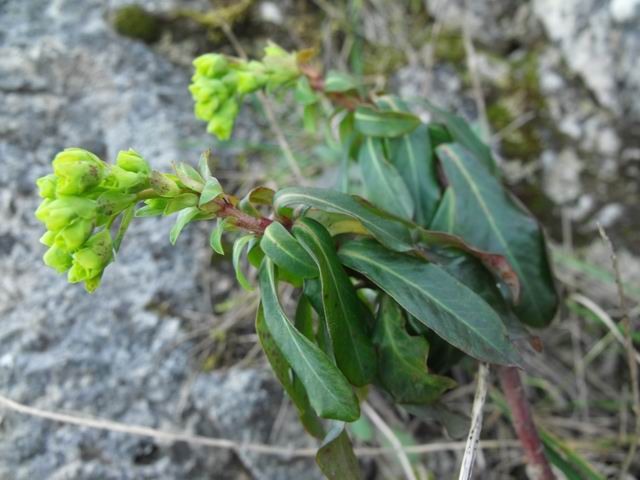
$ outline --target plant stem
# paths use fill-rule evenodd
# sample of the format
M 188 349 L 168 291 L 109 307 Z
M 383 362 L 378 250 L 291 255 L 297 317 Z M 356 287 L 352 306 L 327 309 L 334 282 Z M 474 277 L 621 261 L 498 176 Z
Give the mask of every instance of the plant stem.
M 534 423 L 529 403 L 526 397 L 520 375 L 516 367 L 499 367 L 498 371 L 501 385 L 511 412 L 513 426 L 524 450 L 531 468 L 532 480 L 554 480 L 555 478 L 547 458 L 541 441 Z

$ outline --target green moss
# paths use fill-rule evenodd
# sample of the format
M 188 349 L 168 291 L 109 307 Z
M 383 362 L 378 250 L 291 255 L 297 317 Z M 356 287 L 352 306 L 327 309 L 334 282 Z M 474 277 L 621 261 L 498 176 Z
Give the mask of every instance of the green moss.
M 449 62 L 457 66 L 464 66 L 466 61 L 466 53 L 462 36 L 460 32 L 449 30 L 445 30 L 439 32 L 435 41 L 435 47 L 434 52 L 436 60 Z
M 129 5 L 119 8 L 115 13 L 113 19 L 113 25 L 115 30 L 121 35 L 148 43 L 152 43 L 158 40 L 161 34 L 160 21 L 141 7 L 136 5 Z

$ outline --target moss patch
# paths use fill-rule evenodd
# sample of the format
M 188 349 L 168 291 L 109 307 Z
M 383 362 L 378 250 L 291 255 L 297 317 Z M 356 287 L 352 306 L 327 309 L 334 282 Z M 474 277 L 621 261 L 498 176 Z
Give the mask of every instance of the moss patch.
M 119 8 L 113 16 L 113 28 L 121 35 L 148 43 L 152 43 L 158 40 L 162 32 L 161 24 L 160 20 L 141 7 L 136 5 L 130 5 Z

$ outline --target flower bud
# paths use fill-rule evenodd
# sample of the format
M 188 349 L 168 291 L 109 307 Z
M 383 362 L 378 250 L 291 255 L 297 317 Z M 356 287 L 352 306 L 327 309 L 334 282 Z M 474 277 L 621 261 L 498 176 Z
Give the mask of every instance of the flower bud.
M 70 195 L 79 194 L 96 185 L 100 182 L 104 174 L 105 164 L 97 157 L 90 152 L 77 148 L 69 148 L 57 154 L 53 161 L 54 172 L 57 178 L 56 191 L 57 195 Z
M 210 53 L 197 57 L 193 62 L 197 72 L 202 75 L 210 77 L 217 77 L 225 73 L 228 68 L 228 61 L 223 55 Z
M 189 86 L 189 91 L 191 92 L 193 99 L 199 102 L 206 102 L 213 98 L 219 98 L 221 101 L 227 98 L 229 93 L 227 88 L 221 80 L 200 77 Z
M 246 94 L 254 92 L 264 86 L 267 80 L 267 76 L 261 73 L 243 72 L 239 72 L 237 76 L 238 80 L 237 89 L 238 93 L 242 94 Z
M 202 120 L 207 121 L 212 117 L 220 105 L 220 102 L 218 98 L 213 98 L 206 102 L 196 102 L 194 108 L 194 113 L 197 118 Z
M 118 166 L 127 171 L 147 175 L 150 173 L 150 167 L 146 160 L 142 156 L 132 149 L 127 150 L 129 151 L 119 151 L 116 162 Z
M 68 196 L 70 197 L 63 197 L 50 201 L 46 200 L 41 205 L 36 212 L 36 217 L 45 223 L 47 229 L 56 232 L 61 230 L 78 217 L 89 220 L 93 219 L 96 214 L 96 201 L 80 197 Z
M 85 247 L 73 254 L 73 263 L 68 275 L 68 282 L 75 283 L 81 281 L 86 280 L 101 274 L 104 269 L 111 260 L 113 252 L 113 246 L 111 236 L 108 230 L 105 229 L 93 235 L 86 242 Z
M 47 231 L 41 237 L 39 241 L 43 244 L 49 247 L 53 246 L 57 235 L 57 232 Z
M 54 199 L 56 194 L 56 190 L 57 178 L 54 174 L 50 174 L 45 176 L 41 177 L 36 180 L 36 183 L 39 189 L 39 193 L 41 197 L 45 198 Z
M 221 140 L 227 140 L 230 138 L 235 120 L 239 110 L 237 102 L 233 99 L 229 99 L 225 103 L 215 114 L 210 120 L 208 124 L 207 131 L 217 136 Z
M 94 221 L 78 218 L 59 232 L 55 238 L 55 244 L 58 248 L 67 252 L 72 252 L 82 246 L 89 237 L 93 229 Z
M 167 175 L 156 171 L 152 171 L 150 178 L 150 183 L 151 187 L 159 196 L 164 197 L 173 197 L 179 194 L 181 190 L 177 183 Z
M 63 273 L 71 267 L 72 263 L 72 257 L 68 253 L 54 245 L 50 247 L 44 255 L 43 260 L 46 265 L 54 269 L 60 273 Z

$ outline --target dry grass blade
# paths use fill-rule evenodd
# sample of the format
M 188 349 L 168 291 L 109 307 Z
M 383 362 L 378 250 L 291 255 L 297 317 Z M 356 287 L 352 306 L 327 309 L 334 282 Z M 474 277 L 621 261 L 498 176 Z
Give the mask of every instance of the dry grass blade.
M 589 310 L 608 328 L 613 336 L 623 347 L 627 348 L 625 337 L 620 331 L 617 325 L 605 310 L 603 310 L 599 305 L 589 298 L 582 294 L 578 293 L 574 293 L 568 298 L 571 300 L 581 305 Z M 640 354 L 631 345 L 631 354 L 636 363 L 640 364 Z
M 405 451 L 404 451 L 401 443 L 397 437 L 391 429 L 378 414 L 368 403 L 364 402 L 361 407 L 363 412 L 369 417 L 374 424 L 387 439 L 397 453 L 401 466 L 406 478 L 409 480 L 417 480 L 410 462 Z
M 477 383 L 472 412 L 471 424 L 467 439 L 459 476 L 459 480 L 468 480 L 472 478 L 473 472 L 483 420 L 483 410 L 486 398 L 488 386 L 487 382 L 489 371 L 488 365 L 484 363 L 480 363 L 478 368 Z
M 630 467 L 634 460 L 640 438 L 640 386 L 638 380 L 638 364 L 637 366 L 638 354 L 633 347 L 631 318 L 626 303 L 624 288 L 621 276 L 616 253 L 612 243 L 602 226 L 598 224 L 599 233 L 609 248 L 611 260 L 615 276 L 618 298 L 623 317 L 622 323 L 624 330 L 624 335 L 623 344 L 626 350 L 633 401 L 633 409 L 635 416 L 635 434 L 631 436 L 631 440 L 627 454 L 621 469 L 619 479 L 625 479 Z

